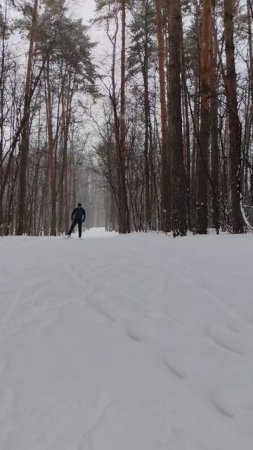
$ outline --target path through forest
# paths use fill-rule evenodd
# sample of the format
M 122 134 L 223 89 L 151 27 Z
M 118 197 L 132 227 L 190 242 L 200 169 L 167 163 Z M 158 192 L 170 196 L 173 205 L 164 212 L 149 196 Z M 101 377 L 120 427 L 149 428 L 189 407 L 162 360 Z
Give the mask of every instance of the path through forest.
M 253 236 L 194 236 L 176 239 L 156 234 L 135 234 L 124 236 L 90 229 L 81 240 L 47 237 L 9 237 L 0 239 L 0 450 L 239 450 L 251 450 L 253 441 L 252 413 L 253 409 L 253 280 L 252 276 Z

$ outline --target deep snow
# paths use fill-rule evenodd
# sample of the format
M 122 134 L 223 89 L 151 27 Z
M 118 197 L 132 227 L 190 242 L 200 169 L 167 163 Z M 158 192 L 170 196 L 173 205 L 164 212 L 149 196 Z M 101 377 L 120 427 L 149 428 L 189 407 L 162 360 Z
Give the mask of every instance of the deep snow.
M 158 234 L 136 234 L 124 236 L 92 230 L 85 233 L 83 239 L 16 237 L 0 238 L 0 450 L 252 450 L 253 442 L 253 236 L 200 236 L 175 239 Z

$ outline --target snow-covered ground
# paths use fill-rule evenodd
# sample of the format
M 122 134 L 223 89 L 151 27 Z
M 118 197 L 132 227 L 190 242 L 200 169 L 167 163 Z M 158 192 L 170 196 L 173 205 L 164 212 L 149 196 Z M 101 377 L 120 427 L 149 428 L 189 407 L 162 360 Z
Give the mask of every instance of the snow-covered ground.
M 253 236 L 200 236 L 175 239 L 161 235 L 137 234 L 122 236 L 91 229 L 82 239 L 19 237 L 0 238 L 0 450 L 251 450 L 253 446 Z

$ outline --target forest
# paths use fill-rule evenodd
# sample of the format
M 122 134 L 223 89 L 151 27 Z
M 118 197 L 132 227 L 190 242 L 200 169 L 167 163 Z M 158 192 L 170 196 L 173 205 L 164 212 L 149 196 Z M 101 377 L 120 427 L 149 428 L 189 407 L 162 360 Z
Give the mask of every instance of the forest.
M 89 24 L 72 14 L 69 2 L 62 0 L 2 0 L 0 11 L 0 235 L 57 235 L 67 233 L 71 211 L 79 200 L 87 210 L 87 227 L 102 226 L 123 234 L 135 231 L 158 231 L 176 236 L 214 232 L 247 233 L 253 228 L 253 48 L 252 35 L 253 5 L 251 0 L 95 0 L 94 18 Z M 95 28 L 103 31 L 104 41 L 100 45 L 90 37 L 90 30 Z

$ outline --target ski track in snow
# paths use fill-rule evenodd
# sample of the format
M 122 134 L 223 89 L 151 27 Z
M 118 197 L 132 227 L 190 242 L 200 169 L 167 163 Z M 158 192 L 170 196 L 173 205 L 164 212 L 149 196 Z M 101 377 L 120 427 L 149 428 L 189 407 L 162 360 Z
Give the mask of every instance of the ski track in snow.
M 252 277 L 250 266 L 253 255 L 252 236 L 231 239 L 227 236 L 217 237 L 174 239 L 164 236 L 140 234 L 121 237 L 102 233 L 99 229 L 85 233 L 84 239 L 38 238 L 5 238 L 0 240 L 0 450 L 182 450 L 237 450 L 239 445 L 244 450 L 252 448 L 253 437 L 250 419 L 253 409 L 252 375 L 253 338 Z

